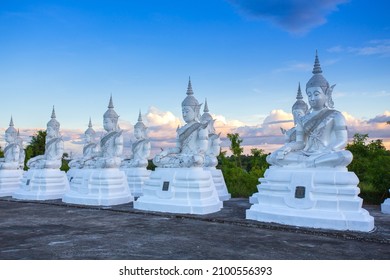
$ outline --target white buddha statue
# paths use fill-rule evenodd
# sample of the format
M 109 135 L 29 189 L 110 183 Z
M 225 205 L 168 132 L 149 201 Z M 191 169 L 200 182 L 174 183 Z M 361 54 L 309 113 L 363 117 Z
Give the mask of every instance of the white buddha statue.
M 193 95 L 191 81 L 189 80 L 187 91 L 187 96 L 182 103 L 182 115 L 186 124 L 177 130 L 176 143 L 176 147 L 163 150 L 162 152 L 154 157 L 153 162 L 157 167 L 173 168 L 190 167 L 203 167 L 205 160 L 205 155 L 208 144 L 208 137 L 207 124 L 203 124 L 199 122 L 200 114 L 199 114 L 201 105 Z
M 215 120 L 214 120 L 209 112 L 208 104 L 206 99 L 205 103 L 203 116 L 202 114 L 201 119 L 201 123 L 207 124 L 208 138 L 208 146 L 207 150 L 205 154 L 205 160 L 204 167 L 213 167 L 217 166 L 218 162 L 217 156 L 220 154 L 220 145 L 221 141 L 220 138 L 220 134 L 217 134 L 214 127 Z
M 60 123 L 56 119 L 55 111 L 53 106 L 51 120 L 47 124 L 47 128 L 46 132 L 47 132 L 45 143 L 45 151 L 43 155 L 40 155 L 30 159 L 27 163 L 27 166 L 32 169 L 59 169 L 62 164 L 62 158 L 64 150 L 64 143 L 60 135 Z
M 96 133 L 94 129 L 92 127 L 92 123 L 90 118 L 89 122 L 88 127 L 84 134 L 85 142 L 83 149 L 83 156 L 80 158 L 75 159 L 70 161 L 69 163 L 69 167 L 78 169 L 83 168 L 92 168 L 94 164 L 93 158 L 94 156 L 98 151 L 98 146 L 95 142 L 95 137 Z
M 295 126 L 296 140 L 288 143 L 281 148 L 270 154 L 267 158 L 267 162 L 272 165 L 278 166 L 299 167 L 346 167 L 352 160 L 352 153 L 345 149 L 348 139 L 346 122 L 344 117 L 340 112 L 333 109 L 332 91 L 335 85 L 330 86 L 326 79 L 322 76 L 322 72 L 317 55 L 316 55 L 312 78 L 308 82 L 306 86 L 306 91 L 309 103 L 311 107 L 309 112 L 303 116 L 299 118 Z
M 121 158 L 123 151 L 123 139 L 122 130 L 119 129 L 118 124 L 118 120 L 119 116 L 114 110 L 112 95 L 109 102 L 108 109 L 105 113 L 103 117 L 103 124 L 106 134 L 101 138 L 100 143 L 100 151 L 95 155 L 94 160 L 95 160 L 94 167 L 97 168 L 119 168 L 121 164 Z
M 134 136 L 136 140 L 132 145 L 132 152 L 131 156 L 123 161 L 121 167 L 127 168 L 140 167 L 147 167 L 148 163 L 148 157 L 150 156 L 151 146 L 150 141 L 147 136 L 147 128 L 142 120 L 141 112 L 140 111 L 137 123 L 134 126 Z
M 14 127 L 14 125 L 12 117 L 11 118 L 9 126 L 9 127 L 5 132 L 5 139 L 7 143 L 4 149 L 4 158 L 0 158 L 0 170 L 15 170 L 19 168 L 19 158 L 21 150 L 19 145 L 18 142 L 17 135 L 17 131 Z
M 298 125 L 302 126 L 302 117 L 306 115 L 307 114 L 309 109 L 307 104 L 303 99 L 300 84 L 298 86 L 298 90 L 296 98 L 296 102 L 294 103 L 292 107 L 292 111 L 294 123 L 294 127 L 288 130 L 281 128 L 282 133 L 285 135 L 286 143 L 293 142 L 297 141 L 296 140 L 296 126 Z
M 17 142 L 20 148 L 19 159 L 19 169 L 23 170 L 24 169 L 25 153 L 24 147 L 23 144 L 23 140 L 20 136 L 19 130 L 18 129 L 17 136 Z

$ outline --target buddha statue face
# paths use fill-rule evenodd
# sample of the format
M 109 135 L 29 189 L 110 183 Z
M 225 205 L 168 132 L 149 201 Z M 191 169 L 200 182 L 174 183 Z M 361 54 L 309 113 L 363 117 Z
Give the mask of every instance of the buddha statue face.
M 116 126 L 116 121 L 114 119 L 110 118 L 104 118 L 103 122 L 103 126 L 104 128 L 107 132 L 115 130 Z
M 145 133 L 143 132 L 145 131 L 140 128 L 135 128 L 134 131 L 134 136 L 137 140 L 138 139 L 144 138 Z
M 326 95 L 323 91 L 321 87 L 310 87 L 306 89 L 306 91 L 308 98 L 309 103 L 312 109 L 316 111 L 316 110 L 320 110 L 324 108 L 326 104 L 327 100 L 327 96 Z
M 53 138 L 58 136 L 58 132 L 55 128 L 51 126 L 47 126 L 47 131 L 46 129 L 47 135 L 49 138 Z
M 194 121 L 196 116 L 194 109 L 190 106 L 183 106 L 182 109 L 182 116 L 185 122 L 188 123 Z
M 8 143 L 14 143 L 16 139 L 16 134 L 9 132 L 5 132 L 5 141 Z

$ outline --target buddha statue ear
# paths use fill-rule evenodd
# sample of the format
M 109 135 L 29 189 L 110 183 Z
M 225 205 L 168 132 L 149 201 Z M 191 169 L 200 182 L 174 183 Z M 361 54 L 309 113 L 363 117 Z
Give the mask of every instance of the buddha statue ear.
M 335 84 L 330 87 L 328 87 L 325 93 L 328 99 L 327 102 L 328 109 L 329 108 L 331 109 L 334 108 L 334 102 L 332 98 L 332 93 L 334 88 L 336 84 Z

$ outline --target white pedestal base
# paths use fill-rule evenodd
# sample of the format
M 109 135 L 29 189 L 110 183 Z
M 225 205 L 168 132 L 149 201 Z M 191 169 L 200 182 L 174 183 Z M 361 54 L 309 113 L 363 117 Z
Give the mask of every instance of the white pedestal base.
M 264 178 L 258 179 L 261 183 L 258 187 L 258 192 L 254 197 L 258 200 L 250 209 L 246 211 L 246 218 L 266 222 L 272 222 L 289 225 L 318 228 L 341 230 L 350 230 L 367 232 L 373 230 L 374 226 L 374 219 L 366 210 L 362 208 L 362 199 L 358 197 L 360 190 L 357 186 L 359 180 L 353 172 L 348 172 L 346 168 L 334 169 L 336 168 L 322 169 L 317 168 L 295 169 L 272 167 L 266 171 Z
M 122 169 L 125 173 L 127 177 L 127 180 L 128 184 L 131 194 L 135 197 L 139 197 L 143 195 L 143 189 L 145 181 L 149 179 L 151 172 L 151 171 L 141 167 L 139 168 L 130 168 Z
M 390 214 L 390 198 L 387 198 L 381 205 L 381 212 L 386 214 Z
M 222 201 L 226 201 L 230 199 L 231 198 L 231 194 L 229 193 L 228 192 L 227 188 L 223 175 L 222 171 L 213 167 L 208 167 L 203 169 L 210 171 L 211 174 L 213 179 L 214 184 L 220 200 Z
M 23 175 L 24 170 L 0 170 L 0 197 L 11 196 L 15 191 L 19 189 L 21 183 L 21 179 Z
M 25 172 L 21 180 L 19 189 L 12 194 L 13 198 L 25 200 L 42 200 L 61 199 L 65 193 L 69 190 L 69 184 L 65 172 L 58 169 L 30 169 Z
M 113 168 L 108 168 L 106 169 L 79 169 L 72 174 L 73 178 L 70 184 L 70 190 L 63 197 L 62 201 L 66 203 L 86 205 L 105 206 L 109 206 L 123 204 L 133 201 L 133 198 L 128 187 L 126 176 L 124 172 Z
M 151 174 L 149 180 L 145 181 L 143 195 L 134 202 L 134 209 L 153 211 L 177 213 L 200 214 L 206 214 L 219 211 L 223 206 L 218 197 L 212 178 L 211 173 L 200 168 L 157 168 Z

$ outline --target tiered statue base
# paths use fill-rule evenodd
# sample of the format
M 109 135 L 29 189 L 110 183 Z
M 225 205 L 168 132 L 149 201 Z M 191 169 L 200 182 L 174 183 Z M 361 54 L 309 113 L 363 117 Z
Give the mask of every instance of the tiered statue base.
M 145 181 L 143 195 L 134 202 L 134 209 L 163 212 L 190 214 L 205 214 L 217 212 L 224 206 L 218 196 L 212 178 L 211 173 L 200 168 L 157 168 L 151 174 L 149 180 Z
M 28 200 L 42 200 L 61 199 L 68 190 L 69 189 L 69 185 L 66 174 L 65 172 L 58 169 L 29 169 L 22 177 L 19 189 L 13 193 L 12 197 L 17 199 Z
M 21 179 L 23 175 L 24 170 L 0 170 L 0 197 L 11 196 L 15 191 L 19 189 L 21 183 Z
M 100 206 L 109 206 L 123 204 L 133 201 L 133 198 L 128 187 L 126 176 L 124 172 L 113 168 L 109 168 L 105 169 L 80 169 L 72 174 L 73 177 L 70 184 L 70 190 L 64 196 L 62 200 L 63 202 L 71 204 L 89 205 Z
M 204 169 L 210 171 L 211 174 L 213 179 L 214 184 L 220 200 L 222 201 L 226 201 L 230 199 L 231 197 L 230 193 L 228 193 L 227 187 L 224 179 L 222 171 L 213 167 L 208 167 Z
M 149 179 L 151 172 L 151 171 L 146 169 L 146 168 L 141 167 L 137 168 L 133 168 L 128 168 L 122 169 L 125 173 L 127 177 L 127 180 L 128 184 L 131 194 L 135 197 L 139 197 L 143 195 L 143 192 L 144 182 Z
M 289 225 L 298 226 L 339 230 L 350 230 L 367 232 L 373 230 L 374 226 L 374 219 L 366 210 L 362 208 L 362 199 L 358 197 L 360 190 L 357 186 L 359 181 L 356 175 L 352 172 L 348 172 L 346 168 L 342 168 L 338 169 L 334 168 L 322 169 L 317 168 L 299 169 L 272 167 L 265 172 L 265 178 L 259 179 L 258 192 L 255 196 L 258 202 L 251 206 L 246 212 L 246 218 L 266 222 L 272 222 Z
M 386 214 L 390 214 L 390 198 L 387 198 L 381 205 L 381 212 Z

